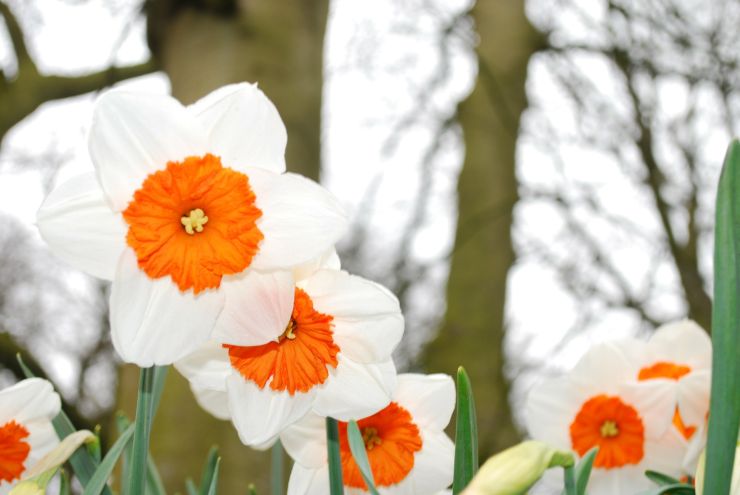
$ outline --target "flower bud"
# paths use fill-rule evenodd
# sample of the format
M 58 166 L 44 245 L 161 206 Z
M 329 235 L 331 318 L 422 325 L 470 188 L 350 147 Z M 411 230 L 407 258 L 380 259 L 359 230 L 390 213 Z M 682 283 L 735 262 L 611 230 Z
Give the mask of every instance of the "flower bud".
M 35 481 L 30 480 L 28 481 L 23 481 L 18 484 L 11 490 L 10 495 L 45 495 L 45 487 L 41 485 Z
M 525 493 L 543 474 L 548 468 L 557 466 L 568 467 L 574 465 L 574 459 L 571 453 L 556 450 L 542 442 L 530 440 L 521 443 L 497 454 L 487 460 L 465 490 L 462 495 L 519 495 Z

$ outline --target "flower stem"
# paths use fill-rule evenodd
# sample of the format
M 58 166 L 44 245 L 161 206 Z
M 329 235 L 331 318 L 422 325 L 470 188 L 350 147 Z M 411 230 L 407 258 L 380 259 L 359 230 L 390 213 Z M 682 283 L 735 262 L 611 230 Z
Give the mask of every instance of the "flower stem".
M 326 417 L 327 443 L 329 466 L 330 495 L 343 495 L 343 490 L 342 469 L 339 442 L 339 438 L 338 425 L 335 419 Z
M 132 459 L 128 493 L 144 495 L 146 487 L 146 475 L 149 440 L 153 413 L 153 396 L 155 367 L 141 368 L 138 393 L 132 453 Z
M 285 492 L 283 484 L 284 470 L 284 460 L 283 449 L 279 440 L 273 445 L 271 452 L 271 478 L 270 489 L 272 495 L 283 495 Z

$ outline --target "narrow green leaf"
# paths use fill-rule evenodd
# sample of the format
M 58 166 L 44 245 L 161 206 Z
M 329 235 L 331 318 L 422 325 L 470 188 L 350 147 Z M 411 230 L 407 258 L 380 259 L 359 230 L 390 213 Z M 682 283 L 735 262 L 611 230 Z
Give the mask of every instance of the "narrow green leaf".
M 330 495 L 343 495 L 343 490 L 342 469 L 339 442 L 339 438 L 338 425 L 336 420 L 332 418 L 327 418 L 326 421 L 327 446 L 328 454 L 330 490 Z
M 575 473 L 575 470 L 573 466 L 569 466 L 564 468 L 564 483 L 565 491 L 564 489 L 566 495 L 576 495 L 577 493 Z
M 121 491 L 121 495 L 129 495 L 128 486 L 127 482 L 130 478 L 130 470 L 133 452 L 129 443 L 124 450 L 122 455 L 121 480 L 120 487 Z M 116 427 L 119 435 L 123 433 L 126 429 L 130 427 L 131 422 L 126 415 L 121 412 L 117 412 L 115 420 L 116 422 Z
M 711 494 L 729 493 L 740 419 L 740 334 L 740 223 L 740 142 L 734 139 L 729 147 L 719 182 L 716 207 L 714 267 L 714 300 L 712 316 L 712 334 L 713 354 L 710 411 L 706 452 L 706 464 L 704 493 Z
M 593 464 L 599 450 L 598 446 L 589 450 L 578 463 L 575 469 L 576 487 L 576 491 L 577 495 L 585 495 Z
M 209 451 L 205 462 L 201 477 L 199 492 L 200 495 L 207 495 L 209 490 L 217 468 L 219 458 L 218 453 L 218 448 L 214 445 Z
M 166 495 L 166 491 L 155 462 L 150 452 L 147 459 L 147 495 Z M 122 459 L 122 467 L 121 476 L 122 480 L 128 480 L 130 475 L 131 458 L 133 454 L 130 443 L 123 452 Z M 125 414 L 119 412 L 116 416 L 116 423 L 119 434 L 127 428 L 131 423 Z M 122 489 L 121 495 L 128 495 L 128 486 L 124 481 Z
M 379 495 L 375 485 L 373 474 L 367 455 L 366 447 L 360 430 L 355 420 L 351 420 L 348 425 L 347 432 L 349 445 L 352 455 L 360 470 L 360 472 L 371 495 Z
M 659 486 L 681 484 L 681 481 L 665 474 L 656 471 L 647 470 L 644 475 Z
M 637 495 L 662 495 L 666 494 L 675 495 L 695 495 L 695 490 L 693 486 L 687 484 L 681 483 L 666 485 L 662 486 L 646 491 L 640 493 Z
M 148 456 L 147 465 L 147 495 L 166 495 L 166 490 L 153 458 L 150 451 Z
M 134 433 L 132 449 L 132 459 L 130 471 L 128 494 L 145 495 L 147 477 L 146 473 L 147 469 L 148 447 L 152 421 L 153 402 L 155 367 L 140 369 L 140 378 L 138 392 Z
M 478 470 L 478 454 L 477 423 L 473 393 L 469 378 L 463 367 L 459 367 L 457 377 L 457 394 L 456 427 L 453 494 L 458 494 L 465 488 Z
M 62 469 L 60 473 L 60 486 L 59 495 L 71 495 L 71 485 L 69 476 L 66 470 Z
M 70 457 L 69 462 L 80 484 L 85 487 L 96 470 L 99 465 L 85 448 L 80 448 Z M 68 416 L 62 410 L 52 421 L 52 424 L 60 440 L 77 431 Z M 24 362 L 20 354 L 16 354 L 17 360 L 26 377 L 31 378 L 36 377 Z M 106 485 L 100 495 L 112 495 L 111 490 Z
M 169 367 L 167 366 L 156 366 L 154 370 L 153 387 L 153 395 L 151 405 L 151 415 L 153 419 L 156 415 L 164 387 L 167 374 Z
M 83 495 L 98 495 L 105 487 L 118 459 L 128 443 L 134 435 L 135 428 L 132 424 L 126 430 L 116 441 L 106 454 L 104 458 L 84 489 Z
M 191 478 L 187 478 L 185 483 L 187 495 L 198 495 L 198 490 L 195 484 Z
M 221 458 L 217 457 L 213 472 L 207 493 L 204 495 L 216 495 L 217 493 L 218 480 Z
M 277 440 L 271 449 L 271 478 L 270 487 L 272 495 L 283 495 L 285 491 L 284 486 L 284 454 L 282 446 L 279 440 Z

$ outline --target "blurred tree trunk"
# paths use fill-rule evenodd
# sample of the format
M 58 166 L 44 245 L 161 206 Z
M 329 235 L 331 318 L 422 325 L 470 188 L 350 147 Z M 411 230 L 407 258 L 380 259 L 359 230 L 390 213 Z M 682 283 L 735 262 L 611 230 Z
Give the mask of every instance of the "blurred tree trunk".
M 519 441 L 519 434 L 513 421 L 508 399 L 509 386 L 504 371 L 504 308 L 507 274 L 514 261 L 511 237 L 512 210 L 518 198 L 515 168 L 515 151 L 520 115 L 526 107 L 525 85 L 528 61 L 542 40 L 524 15 L 524 1 L 478 1 L 472 12 L 480 39 L 477 49 L 479 73 L 474 90 L 459 107 L 459 119 L 464 133 L 465 159 L 458 183 L 459 218 L 447 289 L 447 311 L 439 336 L 427 347 L 423 360 L 427 371 L 454 374 L 460 364 L 469 372 L 475 395 L 480 436 L 480 453 L 483 457 Z
M 225 84 L 242 81 L 257 81 L 264 92 L 274 102 L 287 126 L 288 134 L 287 163 L 290 170 L 318 179 L 320 166 L 320 124 L 324 33 L 328 9 L 328 0 L 295 0 L 278 2 L 267 0 L 180 2 L 169 0 L 153 0 L 149 6 L 148 17 L 149 44 L 155 56 L 170 78 L 174 95 L 186 104 Z M 258 493 L 269 493 L 269 452 L 257 452 L 242 446 L 232 425 L 212 418 L 196 404 L 187 383 L 175 370 L 170 370 L 160 408 L 153 428 L 151 446 L 168 490 L 184 492 L 183 480 L 188 476 L 198 478 L 208 450 L 213 444 L 218 444 L 222 459 L 219 493 L 245 493 L 248 482 L 256 483 Z M 131 415 L 136 399 L 138 369 L 123 366 L 119 383 L 119 402 Z

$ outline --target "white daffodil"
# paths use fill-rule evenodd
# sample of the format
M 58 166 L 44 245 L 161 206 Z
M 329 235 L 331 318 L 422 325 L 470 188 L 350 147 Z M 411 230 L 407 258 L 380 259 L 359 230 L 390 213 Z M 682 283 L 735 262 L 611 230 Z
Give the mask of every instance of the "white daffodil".
M 709 411 L 709 401 L 711 382 L 712 351 L 711 340 L 705 331 L 690 319 L 660 326 L 647 342 L 630 339 L 616 343 L 629 360 L 634 378 L 641 381 L 648 381 L 660 379 L 660 383 L 669 388 L 674 397 L 675 411 L 673 418 L 674 428 L 681 433 L 682 437 L 693 444 L 686 464 L 695 466 L 696 456 L 695 451 L 703 449 L 704 436 L 697 432 L 706 421 Z M 689 468 L 688 474 L 694 475 L 694 468 Z
M 597 445 L 600 449 L 593 466 L 588 492 L 596 495 L 637 493 L 653 486 L 643 473 L 649 469 L 679 477 L 686 444 L 678 431 L 670 426 L 676 408 L 674 390 L 666 386 L 667 378 L 639 381 L 632 375 L 630 363 L 618 347 L 613 344 L 599 344 L 589 350 L 569 374 L 563 377 L 545 380 L 531 389 L 525 411 L 526 425 L 531 436 L 558 449 L 574 451 L 580 457 Z M 562 473 L 556 471 L 545 475 L 544 480 L 557 481 L 562 489 Z
M 440 374 L 431 375 L 403 374 L 398 376 L 398 384 L 390 404 L 380 411 L 357 422 L 365 443 L 375 484 L 382 495 L 425 495 L 443 492 L 453 481 L 454 445 L 444 432 L 454 408 L 455 394 L 453 382 L 449 376 Z M 295 462 L 290 477 L 287 495 L 326 495 L 329 491 L 329 480 L 326 441 L 325 418 L 311 414 L 279 435 L 283 445 Z M 346 495 L 366 494 L 365 484 L 350 451 L 347 436 L 347 424 L 339 422 L 339 431 L 343 481 Z
M 230 320 L 229 324 L 216 329 L 213 339 L 196 351 L 174 365 L 188 379 L 199 403 L 214 416 L 232 420 L 243 443 L 259 448 L 271 444 L 284 428 L 311 412 L 344 420 L 369 415 L 388 405 L 397 374 L 390 356 L 403 334 L 403 321 L 398 300 L 382 286 L 338 269 L 338 258 L 333 255 L 307 266 L 301 266 L 295 271 L 256 276 L 244 279 L 236 291 L 227 293 L 227 304 L 222 320 Z M 260 303 L 266 310 L 260 313 L 249 312 L 240 302 L 254 300 L 257 286 L 273 287 L 272 295 Z M 287 294 L 271 281 L 280 277 L 292 283 L 293 289 Z M 250 335 L 262 335 L 271 340 L 266 344 L 255 345 Z
M 23 477 L 25 472 L 56 446 L 60 442 L 50 422 L 60 411 L 61 405 L 60 398 L 48 381 L 32 377 L 0 391 L 0 495 L 8 494 L 14 485 Z
M 253 274 L 291 268 L 319 256 L 335 243 L 346 227 L 346 216 L 335 198 L 317 184 L 298 175 L 285 173 L 286 130 L 274 106 L 255 85 L 239 84 L 222 87 L 187 108 L 168 96 L 113 90 L 102 95 L 96 103 L 89 139 L 90 154 L 97 173 L 78 177 L 60 185 L 47 197 L 37 216 L 41 235 L 60 258 L 89 274 L 112 281 L 111 302 L 111 324 L 113 345 L 124 360 L 143 366 L 171 364 L 209 339 L 232 285 L 243 283 Z M 258 300 L 241 300 L 254 314 L 264 311 Z M 287 283 L 286 278 L 271 278 L 273 284 Z M 289 293 L 293 288 L 288 284 L 281 288 Z

